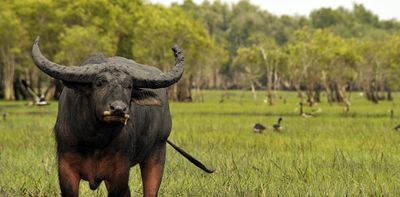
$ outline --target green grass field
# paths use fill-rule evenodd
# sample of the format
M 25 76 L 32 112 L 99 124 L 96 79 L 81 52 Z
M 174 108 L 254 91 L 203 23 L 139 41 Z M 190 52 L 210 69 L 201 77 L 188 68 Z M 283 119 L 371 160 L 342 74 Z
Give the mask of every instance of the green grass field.
M 316 118 L 304 118 L 299 115 L 298 99 L 294 93 L 281 92 L 277 94 L 287 99 L 286 105 L 278 98 L 275 106 L 269 106 L 263 103 L 264 93 L 258 92 L 259 100 L 253 101 L 250 92 L 231 91 L 229 99 L 219 104 L 220 91 L 207 91 L 205 95 L 205 103 L 170 103 L 173 119 L 173 130 L 169 139 L 217 171 L 213 174 L 205 174 L 187 161 L 170 147 L 168 147 L 167 162 L 162 185 L 160 191 L 160 196 L 379 196 L 400 196 L 400 133 L 394 132 L 393 127 L 400 123 L 400 106 L 395 106 L 395 118 L 391 120 L 388 111 L 392 106 L 392 102 L 382 102 L 378 105 L 370 103 L 357 93 L 353 93 L 351 110 L 346 115 L 343 111 L 343 106 L 336 104 L 330 105 L 325 102 L 304 110 L 316 114 Z M 53 101 L 49 107 L 26 107 L 24 102 L 9 102 L 1 101 L 0 111 L 9 113 L 7 121 L 0 120 L 0 196 L 59 196 L 59 192 L 55 156 L 55 147 L 52 130 L 56 117 L 57 103 Z M 142 196 L 142 189 L 138 167 L 131 168 L 130 184 L 132 196 Z M 80 196 L 106 196 L 104 182 L 96 192 L 90 190 L 87 182 L 81 181 Z M 269 126 L 265 134 L 253 134 L 252 127 L 256 121 Z M 271 126 L 279 116 L 283 117 L 284 132 L 279 133 L 272 131 Z

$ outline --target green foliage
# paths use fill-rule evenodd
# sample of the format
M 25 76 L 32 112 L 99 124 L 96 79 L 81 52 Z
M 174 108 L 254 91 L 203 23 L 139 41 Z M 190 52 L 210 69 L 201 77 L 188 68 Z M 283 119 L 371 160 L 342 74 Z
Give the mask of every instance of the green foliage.
M 249 48 L 239 48 L 237 52 L 237 56 L 233 61 L 233 68 L 237 71 L 236 75 L 244 75 L 242 79 L 242 83 L 246 84 L 257 82 L 258 78 L 262 75 L 262 66 L 261 68 L 262 61 L 260 48 L 257 47 L 257 46 L 253 46 Z
M 12 53 L 15 55 L 19 55 L 23 53 L 22 48 L 22 47 L 26 45 L 26 33 L 27 33 L 24 28 L 22 28 L 20 19 L 13 12 L 9 10 L 0 11 L 0 18 L 3 20 L 0 20 L 0 34 L 3 36 L 0 36 L 0 43 L 1 47 L 3 47 L 9 50 L 8 52 Z
M 396 36 L 400 30 L 400 23 L 395 20 L 382 20 L 361 4 L 354 4 L 352 9 L 340 8 L 322 8 L 312 11 L 308 18 L 304 16 L 276 16 L 256 6 L 245 0 L 232 4 L 223 3 L 219 1 L 205 1 L 199 5 L 190 0 L 185 0 L 183 4 L 174 4 L 170 7 L 149 4 L 141 0 L 97 0 L 91 1 L 17 0 L 0 2 L 1 12 L 0 25 L 1 41 L 0 46 L 7 57 L 8 67 L 5 71 L 6 61 L 0 64 L 4 73 L 16 69 L 16 77 L 30 73 L 39 76 L 29 57 L 31 43 L 38 34 L 41 38 L 41 48 L 49 59 L 68 65 L 78 65 L 89 54 L 100 51 L 110 56 L 117 55 L 133 59 L 139 62 L 157 67 L 165 71 L 175 64 L 170 48 L 175 44 L 180 45 L 186 55 L 185 60 L 186 65 L 184 79 L 189 90 L 193 86 L 209 88 L 247 87 L 247 80 L 261 82 L 261 86 L 269 86 L 277 81 L 289 88 L 306 86 L 310 91 L 325 82 L 325 90 L 331 81 L 336 84 L 353 84 L 357 90 L 366 90 L 368 86 L 376 86 L 375 91 L 397 90 L 399 87 L 397 77 L 399 61 L 396 47 L 399 41 Z M 243 72 L 252 73 L 250 78 Z M 37 84 L 45 77 L 39 77 Z
M 331 8 L 322 8 L 312 12 L 310 15 L 312 25 L 316 28 L 325 28 L 330 27 L 336 25 L 340 23 L 343 23 L 345 19 L 343 15 L 340 14 L 338 10 L 334 10 Z
M 66 32 L 60 35 L 60 40 L 59 51 L 55 57 L 55 61 L 69 65 L 77 66 L 87 57 L 92 54 L 98 51 L 103 52 L 107 56 L 111 56 L 115 54 L 116 50 L 116 37 L 111 35 L 105 35 L 100 33 L 100 30 L 95 27 L 88 27 L 74 26 L 67 29 Z
M 133 51 L 134 57 L 137 61 L 156 66 L 163 70 L 168 70 L 174 63 L 174 59 L 170 48 L 176 43 L 183 48 L 185 55 L 185 65 L 188 65 L 185 69 L 186 77 L 192 76 L 196 73 L 200 74 L 200 78 L 209 76 L 212 69 L 222 64 L 226 60 L 224 50 L 216 45 L 205 30 L 200 23 L 192 19 L 182 11 L 182 9 L 176 6 L 168 9 L 161 6 L 146 6 L 138 15 L 138 20 L 134 31 L 133 46 Z
M 27 32 L 21 27 L 22 21 L 10 10 L 0 8 L 0 66 L 1 70 L 0 74 L 2 90 L 3 95 L 5 99 L 10 100 L 14 99 L 13 88 L 13 82 L 16 70 L 22 67 L 21 64 L 23 62 L 22 58 L 26 58 L 26 54 L 22 49 L 26 44 L 27 36 Z M 8 5 L 4 3 L 5 6 Z

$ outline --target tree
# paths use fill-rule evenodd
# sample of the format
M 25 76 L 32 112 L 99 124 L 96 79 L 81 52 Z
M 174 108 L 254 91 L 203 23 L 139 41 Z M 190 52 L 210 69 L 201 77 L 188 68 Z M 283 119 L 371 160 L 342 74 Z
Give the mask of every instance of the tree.
M 6 10 L 0 9 L 0 34 L 3 36 L 0 36 L 0 62 L 2 69 L 1 75 L 3 80 L 2 79 L 2 84 L 4 88 L 4 99 L 9 100 L 14 99 L 13 86 L 14 79 L 15 75 L 15 71 L 20 64 L 22 59 L 27 57 L 22 49 L 26 46 L 27 42 L 27 33 L 21 24 L 23 24 L 16 15 L 15 13 L 10 10 Z
M 191 92 L 194 76 L 201 73 L 204 68 L 216 64 L 217 58 L 221 53 L 219 49 L 199 22 L 194 20 L 189 17 L 177 6 L 167 9 L 161 6 L 146 6 L 138 15 L 138 21 L 134 32 L 135 36 L 133 42 L 135 45 L 133 46 L 134 56 L 137 61 L 156 66 L 165 71 L 170 69 L 174 62 L 170 48 L 176 43 L 183 49 L 185 56 L 185 74 L 178 84 L 173 87 L 170 94 L 172 98 L 179 101 L 192 100 Z
M 278 88 L 278 84 L 281 72 L 284 66 L 286 57 L 281 48 L 277 44 L 274 38 L 266 36 L 262 34 L 256 34 L 249 38 L 256 44 L 259 49 L 260 66 L 263 71 L 263 75 L 266 80 L 267 96 L 267 100 L 270 106 L 274 104 L 274 99 L 275 95 L 274 91 Z
M 386 51 L 384 59 L 386 60 L 385 69 L 385 88 L 387 92 L 387 100 L 393 100 L 392 92 L 393 90 L 397 90 L 400 88 L 399 83 L 400 85 L 400 59 L 399 61 L 400 53 L 400 34 L 398 33 L 388 37 L 385 41 L 384 45 L 384 49 L 382 51 Z
M 329 33 L 322 36 L 319 44 L 321 47 L 320 53 L 318 54 L 321 58 L 319 63 L 322 67 L 321 76 L 322 85 L 324 86 L 327 93 L 328 102 L 344 102 L 348 108 L 351 103 L 349 98 L 346 93 L 347 89 L 351 89 L 353 84 L 356 79 L 356 64 L 359 60 L 359 56 L 352 47 L 352 41 L 345 40 L 332 34 Z
M 315 102 L 314 89 L 316 85 L 320 83 L 321 79 L 319 74 L 321 71 L 318 62 L 320 57 L 317 55 L 319 50 L 320 45 L 317 44 L 315 37 L 322 33 L 322 30 L 317 30 L 315 31 L 311 29 L 305 28 L 295 32 L 295 37 L 292 41 L 288 47 L 291 60 L 288 61 L 292 63 L 291 67 L 295 66 L 297 70 L 301 71 L 301 77 L 305 83 L 306 89 L 307 101 L 311 107 Z M 301 81 L 296 81 L 297 90 L 300 91 Z
M 377 103 L 384 98 L 384 97 L 379 94 L 380 90 L 383 86 L 384 79 L 383 72 L 384 65 L 385 65 L 383 56 L 385 52 L 382 51 L 384 44 L 384 40 L 375 40 L 367 39 L 362 41 L 358 41 L 357 50 L 363 58 L 358 62 L 357 72 L 358 70 L 360 77 L 359 83 L 362 87 L 365 93 L 367 99 L 375 103 Z
M 255 86 L 261 83 L 259 83 L 258 79 L 262 74 L 262 66 L 261 68 L 262 61 L 260 48 L 256 46 L 253 46 L 249 48 L 239 48 L 237 52 L 238 56 L 234 59 L 233 64 L 236 71 L 236 73 L 235 73 L 239 79 L 238 81 L 241 81 L 241 83 L 245 83 L 249 85 L 251 88 L 253 95 L 254 101 L 255 99 L 256 101 L 257 97 Z

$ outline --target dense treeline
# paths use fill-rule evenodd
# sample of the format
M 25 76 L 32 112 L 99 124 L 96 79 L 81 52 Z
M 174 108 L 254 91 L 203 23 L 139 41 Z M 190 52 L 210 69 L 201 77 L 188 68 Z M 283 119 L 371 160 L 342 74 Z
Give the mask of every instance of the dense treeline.
M 367 98 L 373 102 L 377 102 L 382 99 L 392 99 L 391 91 L 399 89 L 398 80 L 400 57 L 399 45 L 400 33 L 400 23 L 395 20 L 381 20 L 362 5 L 355 4 L 351 10 L 340 8 L 335 9 L 323 8 L 313 11 L 308 17 L 298 16 L 276 16 L 262 10 L 246 1 L 242 1 L 232 6 L 217 2 L 213 3 L 205 2 L 201 5 L 197 5 L 190 1 L 186 1 L 181 7 L 195 18 L 203 22 L 205 27 L 218 46 L 222 46 L 229 54 L 229 60 L 218 69 L 218 76 L 224 80 L 217 80 L 221 84 L 216 84 L 210 81 L 208 87 L 250 87 L 254 92 L 257 87 L 265 87 L 268 91 L 268 102 L 273 105 L 273 91 L 280 88 L 292 89 L 299 91 L 299 96 L 307 100 L 310 105 L 320 101 L 320 93 L 325 90 L 328 96 L 328 102 L 340 102 L 351 103 L 346 92 L 350 90 L 363 90 Z
M 400 55 L 400 23 L 395 20 L 380 20 L 377 16 L 360 4 L 355 4 L 351 10 L 343 8 L 322 8 L 311 12 L 309 16 L 276 16 L 246 1 L 240 1 L 236 4 L 225 4 L 218 1 L 211 3 L 207 1 L 198 5 L 189 0 L 185 0 L 183 4 L 175 4 L 170 7 L 150 4 L 141 0 L 98 0 L 88 1 L 22 0 L 12 1 L 8 0 L 0 2 L 0 38 L 1 92 L 5 99 L 15 99 L 26 95 L 15 87 L 21 87 L 20 80 L 41 94 L 55 92 L 55 83 L 36 69 L 30 58 L 30 49 L 32 42 L 37 35 L 41 35 L 41 48 L 49 59 L 67 65 L 78 65 L 87 56 L 97 51 L 101 51 L 107 55 L 117 55 L 134 59 L 138 62 L 159 67 L 163 70 L 169 70 L 174 60 L 170 48 L 175 42 L 184 49 L 185 54 L 186 70 L 183 79 L 170 90 L 172 99 L 183 101 L 192 100 L 191 89 L 215 88 L 219 89 L 238 88 L 251 88 L 255 94 L 256 89 L 263 88 L 268 90 L 267 98 L 270 104 L 274 103 L 274 91 L 278 89 L 288 89 L 297 90 L 300 97 L 305 99 L 310 105 L 320 101 L 321 92 L 325 91 L 329 102 L 339 102 L 350 103 L 349 90 L 361 90 L 365 92 L 366 98 L 374 102 L 385 99 L 392 100 L 391 92 L 399 89 Z
M 0 23 L 1 39 L 0 43 L 2 75 L 2 92 L 5 99 L 13 99 L 17 97 L 15 87 L 22 87 L 18 81 L 22 81 L 41 94 L 55 90 L 46 91 L 46 87 L 54 83 L 34 66 L 30 57 L 31 46 L 36 36 L 41 35 L 41 47 L 45 55 L 50 59 L 60 64 L 77 66 L 90 54 L 100 51 L 109 56 L 116 55 L 134 59 L 138 62 L 156 66 L 167 71 L 174 63 L 171 47 L 176 43 L 184 49 L 186 55 L 185 60 L 187 67 L 185 76 L 177 86 L 171 89 L 173 98 L 179 100 L 190 99 L 189 88 L 195 72 L 200 74 L 205 65 L 210 65 L 210 60 L 220 65 L 218 58 L 211 59 L 224 50 L 217 47 L 199 21 L 195 20 L 178 7 L 166 8 L 162 6 L 146 4 L 139 0 L 120 0 L 112 1 L 98 0 L 88 1 L 84 0 L 70 1 L 47 0 L 39 1 L 21 0 L 17 1 L 1 1 L 0 6 Z

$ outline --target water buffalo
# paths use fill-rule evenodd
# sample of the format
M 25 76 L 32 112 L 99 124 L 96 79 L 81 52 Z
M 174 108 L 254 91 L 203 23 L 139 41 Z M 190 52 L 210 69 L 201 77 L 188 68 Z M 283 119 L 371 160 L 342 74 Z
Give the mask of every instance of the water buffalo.
M 105 181 L 109 196 L 131 196 L 128 184 L 130 167 L 139 164 L 143 183 L 144 196 L 157 196 L 163 173 L 167 143 L 171 144 L 175 149 L 199 167 L 208 172 L 212 172 L 199 162 L 167 140 L 171 130 L 171 117 L 167 97 L 167 87 L 177 82 L 183 75 L 184 57 L 178 46 L 172 47 L 177 64 L 171 71 L 164 73 L 157 68 L 139 64 L 132 60 L 121 57 L 105 57 L 101 52 L 91 56 L 79 66 L 68 67 L 54 63 L 43 56 L 38 46 L 39 38 L 33 43 L 32 54 L 33 60 L 37 67 L 51 77 L 61 80 L 65 86 L 60 96 L 57 120 L 54 129 L 57 146 L 57 155 L 59 180 L 62 196 L 78 196 L 79 190 L 79 184 L 81 179 L 88 181 L 91 189 L 95 191 L 101 182 Z

